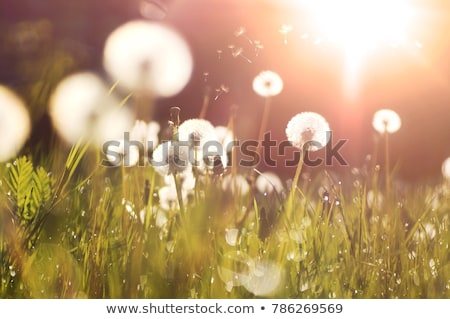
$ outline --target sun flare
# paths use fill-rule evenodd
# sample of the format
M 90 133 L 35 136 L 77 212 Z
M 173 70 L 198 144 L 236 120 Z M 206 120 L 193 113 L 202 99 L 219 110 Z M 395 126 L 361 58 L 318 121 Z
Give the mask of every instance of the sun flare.
M 405 0 L 318 0 L 314 1 L 302 1 L 303 8 L 308 12 L 314 31 L 318 37 L 334 45 L 343 52 L 345 59 L 346 83 L 347 89 L 355 90 L 354 86 L 357 82 L 357 76 L 362 62 L 372 50 L 379 49 L 384 46 L 389 47 L 400 47 L 409 42 L 410 33 L 415 11 L 413 5 Z

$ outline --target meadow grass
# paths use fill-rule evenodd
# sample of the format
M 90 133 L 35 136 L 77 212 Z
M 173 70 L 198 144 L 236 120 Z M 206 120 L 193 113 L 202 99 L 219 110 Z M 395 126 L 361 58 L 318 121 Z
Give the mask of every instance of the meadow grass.
M 107 167 L 99 165 L 101 158 L 98 151 L 79 144 L 68 150 L 63 147 L 56 148 L 53 155 L 39 159 L 23 156 L 0 166 L 1 203 L 0 252 L 0 298 L 245 298 L 262 297 L 287 298 L 450 298 L 450 213 L 450 187 L 445 180 L 441 184 L 398 189 L 392 184 L 388 195 L 379 169 L 369 169 L 365 174 L 351 175 L 336 181 L 324 168 L 324 174 L 310 181 L 302 179 L 289 201 L 290 190 L 261 194 L 251 185 L 248 194 L 222 188 L 222 175 L 213 174 L 198 176 L 194 193 L 188 197 L 181 212 L 177 201 L 162 206 L 157 190 L 163 185 L 162 177 L 150 167 Z M 373 194 L 382 198 L 374 201 Z M 287 205 L 291 213 L 286 214 Z

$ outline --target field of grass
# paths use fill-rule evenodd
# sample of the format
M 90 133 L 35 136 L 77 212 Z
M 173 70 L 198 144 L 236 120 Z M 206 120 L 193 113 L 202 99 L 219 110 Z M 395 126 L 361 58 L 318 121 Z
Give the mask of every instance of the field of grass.
M 163 178 L 149 165 L 145 167 L 108 167 L 99 165 L 102 159 L 99 151 L 78 143 L 70 149 L 64 146 L 55 146 L 53 156 L 38 160 L 26 155 L 0 165 L 0 219 L 0 298 L 241 298 L 264 297 L 287 298 L 450 298 L 450 187 L 445 180 L 439 185 L 398 189 L 394 186 L 395 176 L 391 175 L 389 194 L 379 168 L 354 170 L 339 181 L 324 169 L 323 174 L 313 180 L 301 179 L 289 205 L 289 187 L 285 184 L 284 190 L 260 193 L 251 181 L 260 174 L 248 174 L 244 185 L 238 186 L 236 173 L 227 168 L 222 174 L 197 175 L 194 190 L 185 196 L 182 211 L 176 198 L 160 198 L 158 190 L 164 186 Z M 224 179 L 236 178 L 236 183 L 224 188 Z

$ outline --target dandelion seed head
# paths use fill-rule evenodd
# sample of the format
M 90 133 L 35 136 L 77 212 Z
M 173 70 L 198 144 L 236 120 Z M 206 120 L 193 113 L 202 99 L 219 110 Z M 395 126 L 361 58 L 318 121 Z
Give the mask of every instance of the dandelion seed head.
M 391 134 L 396 132 L 400 129 L 401 125 L 401 120 L 399 115 L 395 111 L 388 109 L 381 109 L 374 113 L 372 124 L 375 130 L 381 134 L 385 133 L 389 133 Z
M 30 133 L 31 127 L 31 121 L 26 107 L 24 103 L 13 91 L 6 87 L 0 85 L 0 132 L 1 136 L 0 143 L 0 162 L 6 161 L 15 156 L 17 153 L 23 146 Z
M 175 210 L 175 209 L 179 209 L 178 197 L 176 189 L 175 184 L 171 184 L 173 185 L 164 186 L 160 188 L 158 192 L 160 208 L 166 211 Z M 182 189 L 181 194 L 182 194 L 183 202 L 187 202 L 188 198 L 188 191 Z M 162 225 L 162 223 L 164 221 L 160 221 Z
M 141 120 L 137 120 L 134 125 L 130 132 L 130 139 L 138 141 L 142 143 L 147 147 L 150 141 L 154 148 L 159 142 L 158 135 L 160 131 L 160 126 L 158 122 L 152 121 L 148 123 Z
M 316 151 L 326 146 L 330 139 L 330 128 L 328 123 L 322 115 L 314 112 L 303 112 L 294 116 L 288 123 L 286 130 L 287 139 L 291 142 L 292 145 L 300 149 L 305 149 L 311 151 Z
M 244 176 L 240 175 L 236 175 L 236 177 L 234 180 L 232 175 L 228 175 L 223 178 L 222 183 L 222 189 L 225 191 L 229 190 L 234 194 L 239 194 L 244 196 L 244 195 L 248 194 L 250 190 L 250 186 L 248 182 Z
M 202 119 L 188 119 L 181 124 L 178 129 L 178 136 L 179 140 L 185 142 L 190 141 L 194 139 L 199 142 L 199 148 L 202 149 L 205 143 L 209 141 L 217 141 L 217 138 L 214 127 L 209 121 Z
M 282 90 L 284 85 L 283 81 L 279 75 L 273 71 L 267 70 L 263 71 L 256 76 L 253 81 L 253 89 L 255 93 L 263 97 L 271 97 L 280 94 Z
M 115 154 L 120 154 L 123 159 L 123 165 L 127 167 L 134 166 L 138 164 L 140 155 L 139 152 L 139 148 L 135 145 L 128 145 L 128 152 L 125 152 L 125 143 L 123 139 L 117 141 L 113 144 L 109 144 L 107 148 L 106 156 L 109 162 L 114 165 L 118 165 L 120 163 L 116 163 L 117 159 Z
M 275 191 L 278 193 L 282 192 L 284 188 L 283 183 L 279 177 L 278 175 L 273 172 L 268 171 L 260 175 L 256 178 L 256 187 L 260 193 L 273 193 L 271 192 Z
M 239 230 L 240 229 L 232 228 L 230 229 L 225 229 L 225 239 L 228 245 L 232 246 L 236 246 L 237 242 L 238 242 Z
M 108 74 L 123 87 L 131 91 L 141 91 L 150 92 L 158 96 L 167 97 L 175 95 L 183 89 L 190 79 L 193 67 L 193 62 L 190 50 L 184 39 L 174 30 L 160 23 L 141 20 L 136 20 L 125 23 L 110 34 L 106 41 L 103 56 L 103 65 Z
M 442 169 L 441 167 L 442 173 L 444 177 L 445 178 L 450 181 L 450 157 L 448 157 L 442 164 Z
M 54 126 L 58 134 L 68 143 L 74 143 L 83 138 L 89 138 L 100 144 L 107 140 L 120 139 L 123 134 L 131 125 L 133 116 L 129 110 L 119 106 L 120 102 L 110 95 L 106 86 L 100 77 L 94 73 L 86 72 L 71 75 L 62 80 L 57 86 L 50 99 L 50 115 Z
M 173 141 L 169 141 L 161 144 L 156 147 L 152 155 L 152 159 L 151 163 L 156 172 L 163 176 L 176 173 L 181 173 L 190 168 L 191 164 L 189 161 L 189 150 L 187 146 L 180 145 Z
M 369 190 L 367 193 L 366 197 L 367 205 L 370 209 L 380 209 L 382 206 L 384 199 L 383 195 L 379 192 L 375 192 L 374 190 Z

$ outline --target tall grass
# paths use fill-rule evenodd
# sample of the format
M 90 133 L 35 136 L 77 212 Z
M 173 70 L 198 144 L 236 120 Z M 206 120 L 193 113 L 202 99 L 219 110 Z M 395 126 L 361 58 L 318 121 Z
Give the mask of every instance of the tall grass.
M 290 202 L 289 189 L 281 193 L 260 194 L 253 188 L 245 194 L 222 188 L 223 175 L 200 176 L 196 183 L 195 196 L 189 196 L 182 213 L 176 204 L 164 211 L 157 194 L 163 183 L 151 166 L 113 168 L 99 165 L 101 159 L 97 151 L 77 145 L 71 151 L 55 150 L 55 154 L 66 154 L 66 158 L 54 155 L 41 164 L 32 162 L 30 157 L 22 157 L 0 167 L 1 206 L 0 217 L 0 298 L 240 298 L 263 297 L 292 298 L 450 298 L 450 219 L 450 186 L 446 181 L 439 185 L 397 190 L 391 185 L 389 195 L 378 177 L 378 171 L 374 170 L 363 176 L 348 175 L 340 181 L 318 178 L 307 185 L 300 183 Z M 384 200 L 370 204 L 369 191 L 383 195 Z M 326 195 L 320 196 L 318 190 L 326 186 Z

